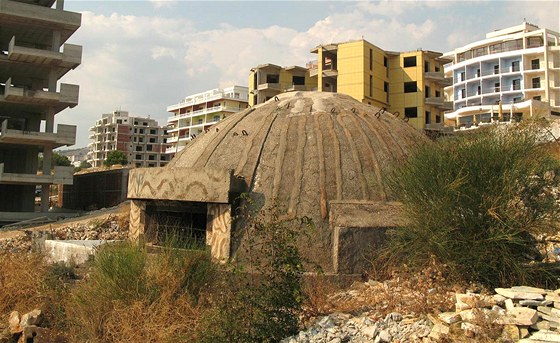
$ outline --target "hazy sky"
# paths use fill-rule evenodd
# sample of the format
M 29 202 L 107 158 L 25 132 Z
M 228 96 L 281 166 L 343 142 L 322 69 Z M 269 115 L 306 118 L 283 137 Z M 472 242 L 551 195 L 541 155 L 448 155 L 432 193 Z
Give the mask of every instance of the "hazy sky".
M 165 125 L 167 116 L 166 107 L 178 102 L 187 95 L 219 87 L 225 87 L 235 84 L 246 86 L 250 68 L 263 63 L 272 63 L 285 66 L 302 65 L 316 57 L 308 51 L 320 44 L 363 38 L 384 49 L 400 51 L 423 49 L 443 52 L 483 38 L 487 32 L 520 24 L 524 20 L 559 32 L 560 7 L 557 1 L 334 1 L 101 1 L 66 0 L 65 9 L 82 13 L 82 26 L 68 42 L 83 46 L 82 65 L 67 74 L 61 82 L 80 84 L 80 104 L 73 109 L 63 111 L 56 116 L 57 123 L 78 125 L 77 143 L 72 149 L 88 145 L 89 129 L 102 114 L 118 109 L 126 110 L 135 115 L 150 116 Z

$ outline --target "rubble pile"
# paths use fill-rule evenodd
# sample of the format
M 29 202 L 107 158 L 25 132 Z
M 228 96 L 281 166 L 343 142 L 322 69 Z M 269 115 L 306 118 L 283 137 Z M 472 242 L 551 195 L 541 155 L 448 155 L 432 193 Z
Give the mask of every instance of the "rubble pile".
M 434 320 L 435 324 L 430 335 L 434 339 L 438 340 L 450 334 L 455 329 L 461 329 L 467 337 L 475 337 L 485 331 L 484 326 L 492 325 L 497 326 L 502 333 L 501 341 L 522 342 L 560 342 L 560 289 L 554 290 L 523 286 L 516 286 L 511 288 L 495 288 L 496 294 L 492 296 L 473 293 L 456 293 L 456 311 L 442 313 Z
M 24 234 L 14 237 L 4 239 L 0 239 L 0 251 L 15 252 L 28 252 L 33 248 L 34 242 L 43 241 L 46 239 L 61 240 L 123 240 L 128 238 L 128 227 L 120 227 L 117 215 L 109 215 L 106 219 L 100 220 L 92 220 L 86 223 L 75 223 L 64 226 L 57 227 L 42 231 L 21 230 Z
M 38 309 L 36 309 L 22 315 L 17 311 L 11 312 L 8 321 L 9 323 L 8 334 L 11 338 L 13 342 L 23 343 L 36 341 L 39 342 L 51 342 L 55 341 L 55 334 L 48 329 L 40 326 L 43 321 L 43 315 L 42 311 Z

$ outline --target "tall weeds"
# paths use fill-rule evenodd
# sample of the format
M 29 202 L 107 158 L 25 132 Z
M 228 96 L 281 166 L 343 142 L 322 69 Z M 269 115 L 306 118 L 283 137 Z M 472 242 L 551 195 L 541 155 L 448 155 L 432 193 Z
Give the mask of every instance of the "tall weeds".
M 499 285 L 530 282 L 532 277 L 528 263 L 539 257 L 532 234 L 557 229 L 558 205 L 552 191 L 559 185 L 558 164 L 542 146 L 541 131 L 533 125 L 520 126 L 482 130 L 471 134 L 442 139 L 438 144 L 419 147 L 406 163 L 397 167 L 389 183 L 391 189 L 399 200 L 403 202 L 409 223 L 407 227 L 389 232 L 389 244 L 381 258 L 393 264 L 405 263 L 422 267 L 432 256 L 449 266 L 456 275 L 468 281 L 482 282 L 488 285 Z

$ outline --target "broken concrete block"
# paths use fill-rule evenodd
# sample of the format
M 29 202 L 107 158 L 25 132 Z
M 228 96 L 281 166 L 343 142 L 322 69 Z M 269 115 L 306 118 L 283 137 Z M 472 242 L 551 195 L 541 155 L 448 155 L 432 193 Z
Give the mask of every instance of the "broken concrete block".
M 445 313 L 440 313 L 438 316 L 440 320 L 447 324 L 453 324 L 462 320 L 461 316 L 459 313 L 453 312 L 443 312 Z
M 504 324 L 509 324 L 529 326 L 535 324 L 539 317 L 536 310 L 528 308 L 522 307 L 514 307 L 511 311 L 506 311 L 506 315 L 503 317 L 498 319 L 497 323 Z
M 532 292 L 522 292 L 516 291 L 510 288 L 496 288 L 495 291 L 499 294 L 505 297 L 516 300 L 543 300 L 544 298 L 543 294 Z
M 518 292 L 529 293 L 538 293 L 543 294 L 543 295 L 547 293 L 547 290 L 540 288 L 525 286 L 515 286 L 511 287 L 511 290 Z
M 520 338 L 527 338 L 525 337 L 529 336 L 529 331 L 527 326 L 518 326 L 519 332 L 519 333 Z
M 548 300 L 520 300 L 519 303 L 522 306 L 534 307 L 541 306 L 548 306 L 553 304 L 553 302 Z

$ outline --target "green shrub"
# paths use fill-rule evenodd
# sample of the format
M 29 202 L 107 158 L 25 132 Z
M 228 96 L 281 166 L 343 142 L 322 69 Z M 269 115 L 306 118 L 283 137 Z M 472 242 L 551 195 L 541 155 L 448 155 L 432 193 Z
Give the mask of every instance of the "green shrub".
M 246 248 L 248 260 L 236 265 L 226 273 L 222 290 L 216 297 L 215 306 L 204 318 L 205 326 L 200 338 L 201 342 L 277 342 L 284 338 L 297 333 L 299 320 L 304 299 L 302 286 L 303 266 L 304 261 L 298 249 L 299 240 L 304 237 L 306 229 L 312 224 L 298 220 L 282 220 L 273 215 L 271 221 L 265 222 L 261 220 L 254 220 L 246 232 L 247 241 Z
M 461 279 L 493 285 L 530 282 L 531 276 L 527 264 L 539 256 L 532 234 L 556 229 L 559 210 L 551 191 L 558 183 L 558 162 L 553 159 L 542 146 L 541 131 L 534 125 L 519 125 L 510 128 L 499 127 L 440 140 L 435 144 L 420 146 L 406 163 L 396 167 L 388 185 L 396 197 L 403 202 L 409 225 L 405 228 L 389 232 L 389 244 L 381 255 L 384 260 L 394 264 L 405 263 L 421 267 L 433 255 L 441 262 L 447 264 Z

